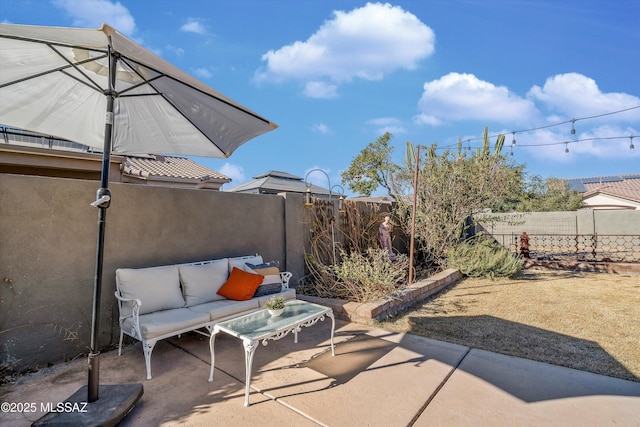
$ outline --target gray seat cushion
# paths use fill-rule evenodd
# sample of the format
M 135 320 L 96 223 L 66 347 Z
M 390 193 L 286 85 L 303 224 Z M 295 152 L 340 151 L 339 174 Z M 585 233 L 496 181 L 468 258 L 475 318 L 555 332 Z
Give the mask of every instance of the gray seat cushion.
M 142 337 L 147 340 L 177 331 L 187 329 L 199 325 L 206 324 L 209 320 L 209 315 L 206 313 L 199 313 L 191 311 L 185 308 L 178 309 L 164 310 L 139 316 L 139 320 Z M 127 318 L 123 323 L 123 328 L 132 329 L 133 325 L 131 318 Z
M 190 307 L 187 309 L 199 313 L 205 313 L 210 316 L 210 320 L 217 320 L 250 310 L 259 308 L 258 300 L 255 298 L 243 301 L 227 300 L 227 299 L 211 302 Z

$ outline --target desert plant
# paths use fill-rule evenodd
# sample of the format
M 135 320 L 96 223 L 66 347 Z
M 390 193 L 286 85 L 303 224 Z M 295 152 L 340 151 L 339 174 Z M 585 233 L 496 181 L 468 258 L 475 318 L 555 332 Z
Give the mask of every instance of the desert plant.
M 367 302 L 380 298 L 391 297 L 406 285 L 408 266 L 408 257 L 403 254 L 398 254 L 395 261 L 390 261 L 386 250 L 369 248 L 365 253 L 353 252 L 349 254 L 342 251 L 341 256 L 342 262 L 334 265 L 326 265 L 315 262 L 311 259 L 307 259 L 307 264 L 314 274 L 314 281 L 305 284 L 304 292 L 322 297 L 344 299 L 357 302 Z
M 272 297 L 268 299 L 265 305 L 267 309 L 273 310 L 277 310 L 285 308 L 284 307 L 284 298 L 281 296 L 272 296 Z
M 461 243 L 448 252 L 448 267 L 458 269 L 466 276 L 491 278 L 500 277 L 512 277 L 522 270 L 524 262 L 494 240 L 488 237 L 480 236 Z

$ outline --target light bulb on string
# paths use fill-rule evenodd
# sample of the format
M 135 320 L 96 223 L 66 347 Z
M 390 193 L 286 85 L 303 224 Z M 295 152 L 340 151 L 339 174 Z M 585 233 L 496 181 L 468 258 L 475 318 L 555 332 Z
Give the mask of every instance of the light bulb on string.
M 634 148 L 633 140 L 634 136 L 630 136 L 629 139 L 630 137 L 630 145 L 629 147 L 631 151 L 633 151 L 635 147 Z
M 574 140 L 575 139 L 576 131 L 574 125 L 576 121 L 576 119 L 575 118 L 571 120 L 572 124 L 571 132 L 571 136 Z
M 516 145 L 515 132 L 512 132 L 513 136 L 512 142 L 512 146 L 515 146 Z
M 565 153 L 568 157 L 569 153 L 568 144 L 569 143 L 565 142 Z

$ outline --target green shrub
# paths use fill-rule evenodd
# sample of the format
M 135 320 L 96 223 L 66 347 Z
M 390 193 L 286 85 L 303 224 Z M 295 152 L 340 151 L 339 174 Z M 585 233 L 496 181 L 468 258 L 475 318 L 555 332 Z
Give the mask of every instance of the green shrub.
M 447 267 L 459 269 L 465 276 L 494 278 L 497 277 L 512 277 L 522 270 L 524 262 L 494 240 L 487 237 L 480 237 L 461 243 L 448 252 L 448 256 Z
M 395 261 L 391 262 L 385 249 L 369 249 L 364 254 L 353 252 L 349 254 L 341 250 L 342 263 L 331 265 L 324 265 L 307 258 L 307 264 L 312 272 L 309 278 L 299 289 L 302 293 L 327 298 L 335 298 L 358 302 L 368 302 L 380 298 L 391 297 L 400 289 L 406 285 L 408 266 L 408 256 L 399 253 Z

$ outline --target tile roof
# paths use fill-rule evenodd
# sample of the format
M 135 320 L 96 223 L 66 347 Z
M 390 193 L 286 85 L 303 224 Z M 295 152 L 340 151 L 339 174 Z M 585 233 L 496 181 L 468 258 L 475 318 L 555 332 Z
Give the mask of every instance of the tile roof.
M 297 181 L 302 181 L 303 179 L 304 178 L 294 175 L 290 174 L 286 172 L 273 170 L 269 170 L 269 171 L 259 175 L 253 177 L 254 179 L 258 179 L 268 177 L 273 177 L 278 178 L 289 179 Z
M 567 180 L 569 187 L 582 193 L 586 197 L 596 194 L 605 194 L 618 197 L 637 202 L 640 202 L 640 174 L 627 174 L 629 175 L 609 176 L 582 178 L 578 178 Z
M 210 179 L 219 181 L 230 182 L 230 178 L 218 172 L 187 158 L 156 155 L 158 156 L 127 156 L 126 160 L 123 164 L 123 174 L 146 179 L 150 177 L 160 177 L 204 181 Z
M 227 191 L 234 192 L 267 193 L 294 192 L 301 193 L 306 193 L 307 186 L 302 178 L 285 172 L 277 171 L 268 171 L 268 172 L 255 176 L 253 180 L 228 189 Z M 310 186 L 312 193 L 316 194 L 329 195 L 330 191 L 328 189 L 312 184 Z

